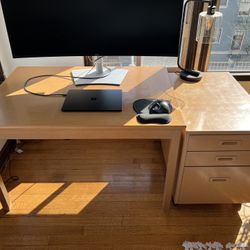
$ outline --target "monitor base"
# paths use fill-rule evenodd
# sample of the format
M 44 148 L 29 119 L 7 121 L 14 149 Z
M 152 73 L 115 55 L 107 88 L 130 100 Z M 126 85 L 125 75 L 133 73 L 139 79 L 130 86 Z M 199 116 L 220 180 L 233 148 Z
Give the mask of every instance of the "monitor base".
M 102 85 L 111 85 L 120 86 L 125 78 L 128 71 L 129 70 L 117 68 L 113 69 L 110 69 L 110 72 L 108 72 L 104 71 L 104 75 L 106 73 L 108 74 L 104 77 L 92 78 L 81 78 L 81 76 L 88 75 L 89 75 L 89 70 L 83 69 L 78 70 L 74 70 L 71 72 L 75 86 L 88 85 L 97 85 L 95 84 Z
M 104 66 L 103 61 L 103 56 L 97 56 L 94 62 L 92 63 L 94 64 L 93 68 L 88 71 L 84 70 L 77 75 L 78 78 L 83 79 L 96 79 L 103 78 L 107 76 L 111 73 L 111 69 L 108 68 Z
M 98 56 L 94 62 L 95 69 L 93 66 L 91 69 L 73 70 L 71 73 L 73 81 L 74 82 L 76 86 L 85 85 L 101 84 L 106 85 L 113 85 L 117 86 L 121 85 L 121 84 L 125 77 L 128 71 L 124 69 L 112 69 L 108 68 L 103 65 L 103 57 L 99 56 L 99 58 Z
M 89 80 L 98 79 L 104 78 L 111 74 L 112 70 L 110 69 L 106 69 L 100 72 L 94 69 L 93 70 L 89 70 L 83 69 L 84 70 L 71 71 L 73 78 L 80 79 L 85 79 Z

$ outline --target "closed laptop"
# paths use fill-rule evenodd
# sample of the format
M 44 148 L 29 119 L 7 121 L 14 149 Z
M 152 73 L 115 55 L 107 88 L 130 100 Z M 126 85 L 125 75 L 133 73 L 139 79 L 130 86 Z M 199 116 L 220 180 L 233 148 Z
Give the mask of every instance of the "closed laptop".
M 120 90 L 79 90 L 73 89 L 75 90 L 69 90 L 68 92 L 62 108 L 62 111 L 67 112 L 72 112 L 89 111 L 93 112 L 94 111 L 122 111 L 122 91 Z

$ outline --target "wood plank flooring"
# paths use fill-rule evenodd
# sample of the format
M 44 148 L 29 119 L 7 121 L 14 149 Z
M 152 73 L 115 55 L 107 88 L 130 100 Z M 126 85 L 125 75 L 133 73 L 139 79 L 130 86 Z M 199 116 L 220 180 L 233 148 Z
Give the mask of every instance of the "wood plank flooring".
M 168 215 L 162 209 L 162 196 L 165 168 L 159 141 L 132 140 L 116 141 L 101 141 L 63 140 L 39 141 L 25 141 L 23 146 L 24 154 L 12 154 L 10 165 L 11 174 L 19 176 L 20 180 L 7 185 L 12 202 L 12 209 L 7 215 L 0 211 L 0 249 L 16 249 L 20 250 L 43 249 L 49 250 L 84 249 L 96 250 L 103 249 L 111 250 L 115 249 L 158 250 L 172 250 L 183 249 L 181 245 L 183 241 L 219 241 L 224 244 L 228 242 L 248 242 L 250 237 L 250 210 L 247 204 L 243 206 L 235 205 L 172 206 Z M 6 170 L 5 179 L 10 174 Z

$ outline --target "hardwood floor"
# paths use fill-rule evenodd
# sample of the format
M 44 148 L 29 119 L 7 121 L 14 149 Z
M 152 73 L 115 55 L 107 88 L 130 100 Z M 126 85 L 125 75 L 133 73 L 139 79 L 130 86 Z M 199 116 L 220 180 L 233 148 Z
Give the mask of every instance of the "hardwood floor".
M 162 209 L 162 196 L 164 176 L 164 163 L 159 141 L 108 141 L 52 140 L 50 141 L 25 141 L 23 154 L 13 154 L 11 158 L 11 174 L 19 176 L 19 181 L 8 184 L 12 205 L 11 211 L 7 214 L 0 213 L 0 249 L 48 249 L 52 250 L 67 249 L 122 249 L 151 250 L 168 249 L 172 250 L 183 249 L 181 245 L 184 240 L 205 242 L 210 241 L 219 241 L 224 244 L 228 242 L 248 242 L 250 235 L 250 210 L 247 204 L 241 207 L 237 205 L 172 206 L 168 215 Z M 6 178 L 10 174 L 6 171 Z

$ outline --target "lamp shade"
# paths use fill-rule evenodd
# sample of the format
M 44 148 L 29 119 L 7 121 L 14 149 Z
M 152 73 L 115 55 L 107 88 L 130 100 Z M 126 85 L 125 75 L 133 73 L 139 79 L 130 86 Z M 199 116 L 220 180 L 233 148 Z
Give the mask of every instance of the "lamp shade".
M 221 33 L 222 19 L 222 13 L 217 11 L 213 14 L 211 15 L 204 11 L 199 14 L 199 18 L 198 23 L 196 37 L 196 41 L 205 44 L 211 44 L 219 41 Z

